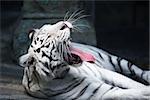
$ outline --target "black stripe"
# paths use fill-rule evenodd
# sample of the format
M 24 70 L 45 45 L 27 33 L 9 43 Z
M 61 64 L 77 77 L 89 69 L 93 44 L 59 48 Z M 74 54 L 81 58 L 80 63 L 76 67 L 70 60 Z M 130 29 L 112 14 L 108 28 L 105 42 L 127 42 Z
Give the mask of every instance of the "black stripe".
M 41 89 L 42 89 L 40 85 L 40 79 L 41 81 L 40 76 L 38 73 L 36 73 L 35 69 L 33 72 L 34 77 L 35 75 L 35 80 L 36 80 L 38 85 L 40 88 Z M 44 92 L 46 91 L 39 90 L 38 91 L 48 97 L 49 95 Z M 33 96 L 33 95 L 32 94 L 32 96 Z
M 101 67 L 103 67 L 98 64 L 96 63 L 94 64 L 101 68 Z M 98 60 L 97 59 L 98 63 L 100 62 Z M 101 64 L 102 63 L 100 63 L 100 64 Z
M 89 86 L 91 84 L 89 84 L 85 86 L 76 97 L 71 100 L 75 100 L 82 96 L 85 92 Z
M 122 58 L 119 57 L 117 58 L 118 66 L 120 69 L 121 74 L 123 72 L 122 68 L 121 63 Z
M 102 99 L 104 95 L 108 93 L 108 92 L 114 88 L 113 86 L 111 87 L 105 92 L 101 98 Z
M 52 47 L 51 51 L 53 51 L 55 49 L 54 42 L 53 40 L 52 43 Z
M 47 69 L 48 67 L 48 62 L 45 62 L 44 65 Z
M 32 56 L 31 58 L 28 62 L 28 65 L 34 65 L 32 64 L 36 61 L 35 60 Z
M 50 69 L 50 67 L 47 62 L 43 63 L 40 59 L 39 61 L 42 65 L 48 69 Z
M 41 42 L 42 45 L 43 40 L 40 40 Z
M 44 56 L 50 59 L 50 58 L 43 50 L 42 53 L 42 57 L 44 57 Z
M 38 95 L 38 92 L 43 95 L 45 95 L 45 97 L 40 97 L 37 95 L 29 94 L 31 93 L 27 92 L 29 90 L 26 90 L 26 92 L 29 96 L 37 98 L 39 98 L 40 100 L 44 100 L 42 99 L 47 100 L 48 96 L 48 93 L 47 95 L 44 91 L 40 90 L 37 90 L 36 92 Z M 49 99 L 48 98 L 48 100 L 49 100 Z
M 29 89 L 30 89 L 29 83 L 30 85 L 31 81 L 29 81 L 29 77 L 27 71 L 25 71 L 26 75 L 26 76 L 28 83 L 27 85 Z M 29 70 L 29 69 L 28 68 L 28 70 Z
M 44 65 L 46 64 L 44 63 L 43 62 L 39 60 L 39 61 L 42 65 L 48 69 L 50 69 L 48 65 Z M 41 70 L 45 72 L 46 75 L 49 75 L 49 73 L 42 69 Z
M 33 75 L 34 75 L 38 85 L 40 88 L 41 89 L 39 79 L 40 78 L 39 74 L 34 71 L 33 70 Z M 42 90 L 39 90 L 37 91 L 43 94 L 48 97 L 48 94 L 47 94 L 43 91 Z M 34 95 L 30 95 L 35 97 L 37 96 Z
M 109 61 L 114 68 L 116 70 L 117 70 L 115 65 L 112 61 L 111 55 L 110 57 L 108 54 Z
M 43 62 L 39 60 L 39 61 L 42 65 L 48 69 L 50 69 L 47 62 L 43 63 Z M 42 69 L 40 70 L 44 71 L 47 76 L 50 74 L 46 71 Z
M 133 64 L 129 62 L 128 61 L 127 65 L 130 72 L 132 74 L 131 68 Z
M 50 44 L 49 42 L 49 44 L 44 47 L 49 48 Z
M 62 99 L 62 100 L 69 100 L 68 98 L 75 94 L 76 92 L 73 93 L 70 95 Z M 70 99 L 70 100 L 72 100 Z
M 141 75 L 142 80 L 143 78 L 143 76 L 145 72 L 144 70 Z
M 89 100 L 97 93 L 99 89 L 102 85 L 102 84 L 96 88 L 93 92 L 91 96 L 88 96 L 90 97 L 86 100 Z
M 94 95 L 102 85 L 102 83 L 100 86 L 96 88 L 93 92 Z
M 98 51 L 98 54 L 103 61 L 104 59 L 100 53 Z
M 65 35 L 66 34 L 61 34 L 64 35 L 60 38 L 63 40 L 63 39 Z
M 35 45 L 37 44 L 36 40 L 34 41 Z
M 39 48 L 35 50 L 38 52 L 39 53 L 41 48 Z
M 87 47 L 89 48 L 87 49 L 89 49 L 96 52 L 97 54 L 98 52 L 98 54 L 103 61 L 104 59 L 101 54 L 101 53 L 92 48 Z
M 134 70 L 132 70 L 132 75 L 136 75 Z
M 84 65 L 96 76 L 97 76 L 93 70 L 86 64 Z
M 50 61 L 55 60 L 53 59 L 52 58 L 52 57 L 47 55 L 46 53 L 42 51 L 42 57 L 44 57 L 44 56 L 48 58 Z
M 133 64 L 129 62 L 131 64 L 127 64 L 130 66 L 128 67 L 133 77 L 134 74 L 135 75 L 136 75 L 134 70 L 132 68 Z
M 37 42 L 39 39 L 39 37 L 37 37 Z
M 51 36 L 50 34 L 46 39 L 45 41 L 47 41 Z
M 40 84 L 39 79 L 40 77 L 38 73 L 36 73 L 35 69 L 33 72 L 33 76 L 34 75 L 38 85 L 40 88 Z
M 141 78 L 143 82 L 141 83 L 144 83 L 146 85 L 150 85 L 150 82 L 149 84 L 147 80 L 149 79 L 148 78 L 148 74 L 145 80 L 143 77 L 143 76 L 146 72 L 147 71 L 142 71 L 141 76 Z
M 58 64 L 54 66 L 51 68 L 52 72 L 56 69 L 57 70 L 58 69 L 59 70 L 61 68 L 66 67 L 66 64 L 65 63 L 61 63 L 59 64 Z

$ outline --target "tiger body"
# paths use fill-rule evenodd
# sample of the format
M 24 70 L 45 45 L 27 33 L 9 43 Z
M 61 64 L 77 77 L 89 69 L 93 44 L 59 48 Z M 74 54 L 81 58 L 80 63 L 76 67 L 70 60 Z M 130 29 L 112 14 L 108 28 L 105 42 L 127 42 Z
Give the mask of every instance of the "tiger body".
M 20 65 L 25 67 L 24 70 L 24 74 L 22 83 L 28 93 L 33 96 L 41 98 L 45 98 L 53 100 L 105 100 L 114 99 L 114 100 L 118 99 L 129 100 L 137 99 L 141 100 L 142 99 L 146 100 L 150 99 L 150 86 L 130 79 L 134 76 L 139 78 L 143 82 L 150 84 L 150 71 L 145 71 L 132 64 L 126 60 L 119 57 L 114 56 L 100 49 L 87 45 L 80 44 L 76 43 L 70 43 L 70 34 L 73 27 L 72 23 L 69 21 L 61 21 L 53 25 L 45 25 L 39 29 L 37 29 L 32 32 L 30 32 L 29 37 L 31 38 L 32 42 L 28 50 L 28 53 L 20 57 Z M 87 52 L 91 54 L 95 58 L 94 62 L 84 61 L 84 60 L 77 63 L 68 63 L 73 56 L 70 49 L 70 48 L 77 48 L 83 51 L 83 52 Z

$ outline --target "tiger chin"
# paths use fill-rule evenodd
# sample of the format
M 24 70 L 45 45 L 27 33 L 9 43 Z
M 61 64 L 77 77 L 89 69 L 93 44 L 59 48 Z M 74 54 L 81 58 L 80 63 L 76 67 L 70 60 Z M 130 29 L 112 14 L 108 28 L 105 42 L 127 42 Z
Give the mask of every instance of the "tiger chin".
M 124 59 L 117 57 L 106 52 L 101 49 L 87 45 L 76 43 L 71 42 L 70 34 L 75 28 L 74 23 L 84 16 L 76 17 L 83 12 L 81 11 L 79 12 L 74 12 L 68 19 L 64 18 L 64 21 L 60 21 L 53 25 L 47 24 L 43 25 L 41 28 L 33 30 L 29 32 L 29 37 L 32 41 L 29 47 L 27 54 L 20 56 L 19 61 L 20 65 L 24 67 L 24 73 L 22 83 L 25 89 L 30 95 L 35 97 L 56 100 L 70 100 L 74 99 L 81 100 L 105 100 L 110 99 L 117 100 L 115 99 L 124 100 L 132 100 L 136 99 L 141 100 L 141 99 L 148 100 L 150 97 L 150 70 L 143 70 L 131 63 Z M 134 81 L 132 78 L 133 76 L 138 77 L 141 82 Z

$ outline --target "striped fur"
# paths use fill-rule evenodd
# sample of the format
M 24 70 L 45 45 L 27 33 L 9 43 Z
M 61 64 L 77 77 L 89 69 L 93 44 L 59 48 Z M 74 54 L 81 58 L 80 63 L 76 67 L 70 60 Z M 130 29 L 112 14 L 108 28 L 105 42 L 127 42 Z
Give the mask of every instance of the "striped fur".
M 129 77 L 132 78 L 136 77 L 137 78 L 142 82 L 144 82 L 146 84 L 150 84 L 150 72 L 149 70 L 145 70 L 145 71 L 139 68 L 139 67 L 124 59 L 113 55 L 101 49 L 96 48 L 92 46 L 80 44 L 74 43 L 72 43 L 73 47 L 81 49 L 94 55 L 96 59 L 96 60 L 95 64 L 101 67 L 109 70 L 114 71 Z
M 150 97 L 150 71 L 143 70 L 136 66 L 137 65 L 132 64 L 126 60 L 116 56 L 110 54 L 100 49 L 96 48 L 92 46 L 75 43 L 70 43 L 70 30 L 71 22 L 68 26 L 68 22 L 59 22 L 53 25 L 46 25 L 41 28 L 34 31 L 30 33 L 30 38 L 33 40 L 29 48 L 28 53 L 20 57 L 20 65 L 24 67 L 24 74 L 22 83 L 26 90 L 29 94 L 36 97 L 54 100 L 111 100 L 109 99 L 117 100 L 115 99 L 122 100 L 135 100 L 133 99 L 143 100 L 141 99 L 148 100 Z M 71 55 L 69 49 L 70 46 L 77 48 L 85 52 L 92 54 L 96 60 L 94 63 L 84 61 L 78 64 L 68 64 L 67 62 Z M 139 82 L 135 81 L 131 78 L 137 77 L 141 81 Z M 147 82 L 147 85 L 143 84 Z
M 33 82 L 24 84 L 26 88 L 28 87 L 27 91 L 31 94 L 36 97 L 52 99 L 53 100 L 80 100 L 90 100 L 109 99 L 115 99 L 113 100 L 120 99 L 124 99 L 128 100 L 131 99 L 136 99 L 140 100 L 143 99 L 147 100 L 150 96 L 150 87 L 135 81 L 120 74 L 106 69 L 101 67 L 97 66 L 97 64 L 93 64 L 88 62 L 83 62 L 82 65 L 76 66 L 76 67 L 69 65 L 68 64 L 69 70 L 70 71 L 67 71 L 65 76 L 61 78 L 56 78 L 52 80 L 46 80 L 39 78 L 38 74 L 35 72 L 33 75 Z M 24 76 L 24 81 L 29 82 L 26 76 L 30 76 L 25 72 L 30 72 L 26 66 Z M 27 85 L 32 84 L 31 87 Z M 36 87 L 36 91 L 34 90 Z

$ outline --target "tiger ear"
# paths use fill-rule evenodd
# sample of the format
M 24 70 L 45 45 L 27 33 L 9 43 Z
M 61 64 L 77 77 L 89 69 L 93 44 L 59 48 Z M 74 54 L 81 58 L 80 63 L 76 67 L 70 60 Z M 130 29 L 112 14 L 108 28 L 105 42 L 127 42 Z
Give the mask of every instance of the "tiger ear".
M 38 33 L 39 29 L 33 29 L 29 31 L 29 37 L 32 41 L 34 35 L 37 33 Z

